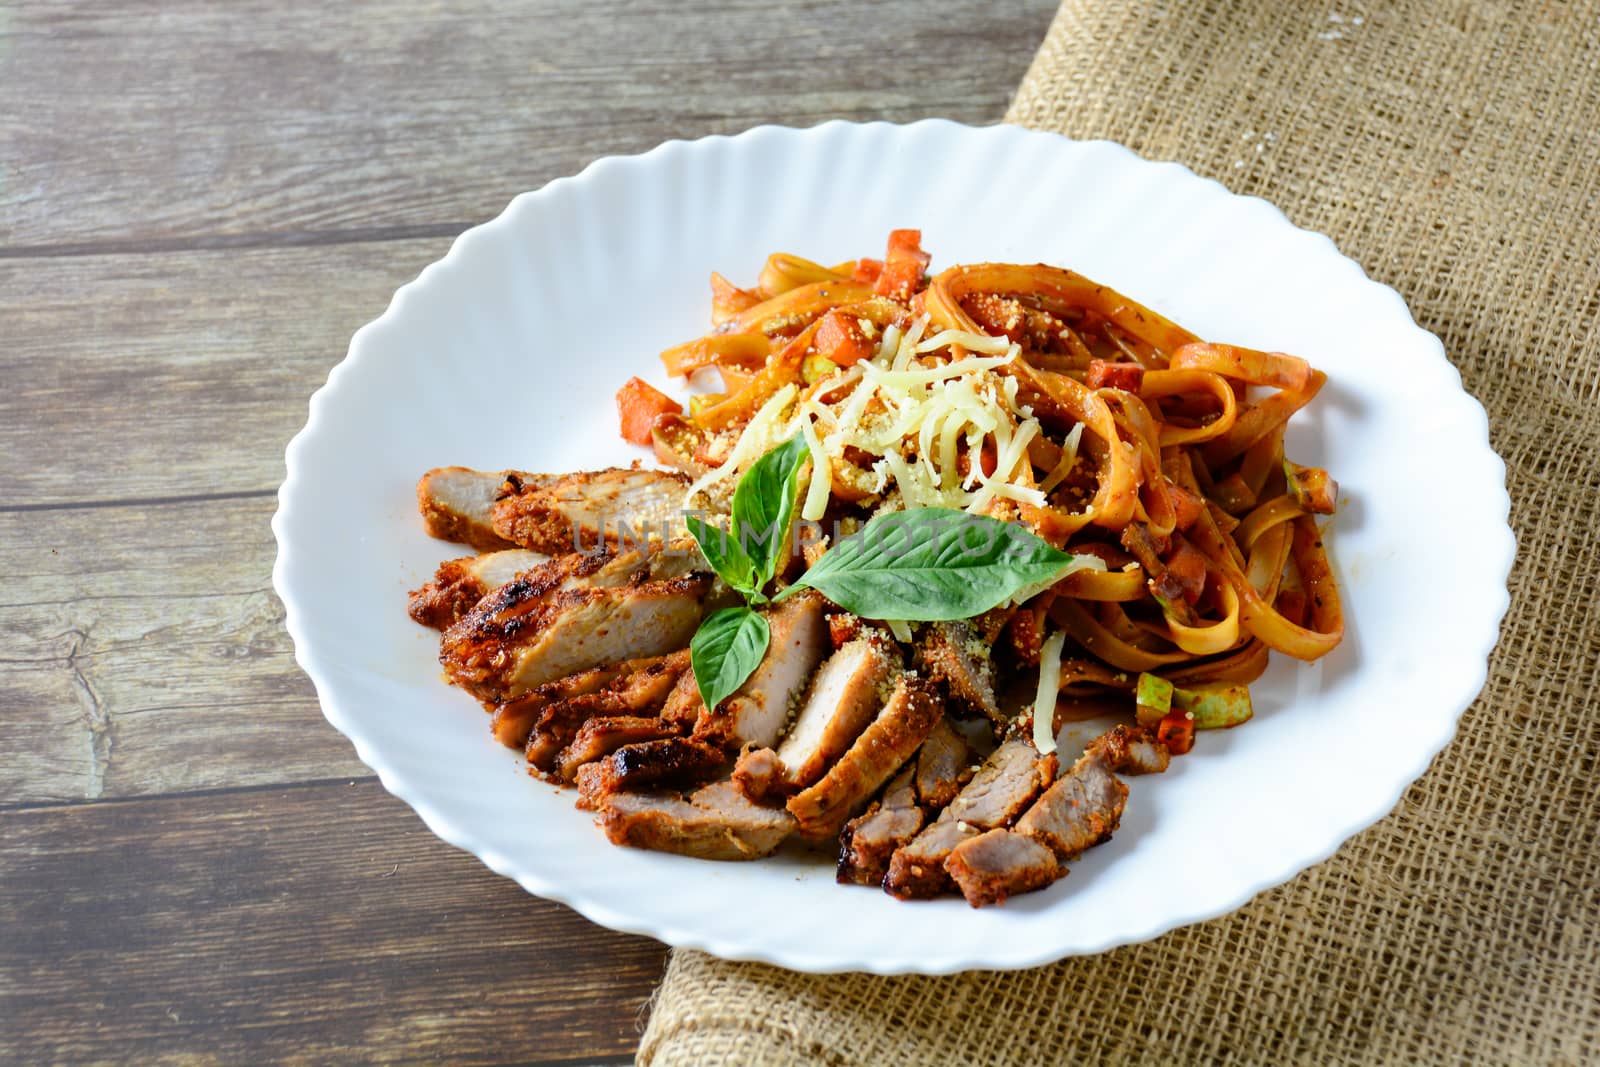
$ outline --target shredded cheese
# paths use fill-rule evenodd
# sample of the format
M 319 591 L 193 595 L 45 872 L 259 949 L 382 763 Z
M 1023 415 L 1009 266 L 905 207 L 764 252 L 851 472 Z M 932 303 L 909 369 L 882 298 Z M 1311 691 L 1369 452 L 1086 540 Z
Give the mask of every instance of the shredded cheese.
M 757 411 L 741 434 L 727 460 L 720 466 L 702 476 L 691 485 L 685 497 L 685 506 L 693 509 L 695 498 L 709 488 L 724 480 L 750 464 L 783 440 L 773 432 L 781 425 L 779 420 L 798 394 L 797 386 L 790 384 L 780 389 Z
M 1032 737 L 1035 749 L 1042 755 L 1048 755 L 1056 750 L 1054 723 L 1055 710 L 1058 697 L 1062 654 L 1066 635 L 1064 631 L 1057 631 L 1044 641 L 1040 655 L 1040 670 L 1036 697 L 1033 707 L 1033 726 Z
M 811 419 L 802 415 L 802 430 L 812 459 L 812 470 L 809 484 L 801 510 L 801 518 L 813 522 L 822 519 L 828 504 L 832 485 L 831 464 L 817 435 Z

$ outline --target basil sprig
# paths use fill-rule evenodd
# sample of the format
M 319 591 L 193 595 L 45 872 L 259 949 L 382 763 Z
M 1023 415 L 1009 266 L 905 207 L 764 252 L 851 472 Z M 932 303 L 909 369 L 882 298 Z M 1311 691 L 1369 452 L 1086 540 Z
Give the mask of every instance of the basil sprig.
M 878 620 L 939 621 L 967 619 L 1050 586 L 1074 559 L 1018 525 L 947 508 L 921 507 L 875 516 L 859 532 L 842 539 L 774 600 L 781 600 L 802 588 L 814 589 L 851 613 Z M 769 602 L 764 592 L 788 546 L 800 471 L 808 453 L 803 437 L 796 435 L 758 460 L 741 479 L 733 497 L 731 531 L 725 531 L 690 515 L 687 524 L 711 567 L 745 598 L 746 605 L 720 610 L 703 621 L 691 643 L 691 660 L 702 698 L 711 709 L 744 684 L 764 656 L 771 639 L 767 619 L 752 606 Z
M 945 508 L 924 507 L 875 516 L 855 535 L 842 539 L 781 596 L 801 587 L 812 587 L 843 608 L 868 618 L 916 621 L 940 621 L 970 618 L 1055 581 L 1073 559 L 1019 525 Z
M 746 605 L 720 610 L 704 620 L 691 641 L 691 662 L 700 694 L 707 708 L 714 708 L 742 685 L 761 662 L 771 638 L 766 618 L 751 607 L 768 602 L 763 590 L 775 574 L 788 545 L 801 468 L 808 454 L 803 436 L 796 435 L 758 459 L 741 478 L 733 496 L 731 530 L 725 531 L 691 515 L 685 523 L 713 570 L 744 597 Z

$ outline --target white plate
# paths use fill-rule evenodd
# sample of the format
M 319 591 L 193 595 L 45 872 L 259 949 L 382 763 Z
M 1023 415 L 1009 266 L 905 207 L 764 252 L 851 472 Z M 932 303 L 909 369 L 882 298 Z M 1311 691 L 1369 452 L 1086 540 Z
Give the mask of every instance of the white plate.
M 1479 691 L 1507 598 L 1505 581 L 1513 554 L 1503 465 L 1488 445 L 1484 410 L 1464 392 L 1437 339 L 1416 326 L 1397 293 L 1370 280 L 1326 238 L 1294 227 L 1268 202 L 1237 196 L 1173 163 L 1150 163 L 1113 144 L 930 120 L 907 126 L 830 123 L 807 130 L 767 127 L 607 160 L 514 200 L 500 218 L 466 233 L 362 331 L 311 403 L 309 424 L 291 443 L 274 527 L 280 547 L 274 577 L 300 663 L 315 683 L 325 713 L 392 793 L 409 803 L 433 831 L 536 894 L 565 902 L 600 924 L 733 958 L 762 960 L 801 970 L 946 973 L 971 968 L 1019 968 L 1135 942 L 1229 911 L 1330 855 L 1342 842 L 1389 811 L 1453 734 L 1459 715 Z M 1331 380 L 1287 436 L 1291 456 L 1332 470 L 1344 498 L 1329 539 L 1347 600 L 1348 636 L 1336 652 L 1310 668 L 1279 656 L 1256 690 L 1257 719 L 1238 731 L 1207 735 L 1164 776 L 1135 779 L 1121 831 L 1049 890 L 976 911 L 957 899 L 902 904 L 875 890 L 835 885 L 831 866 L 782 857 L 750 864 L 707 862 L 610 846 L 569 794 L 529 778 L 518 756 L 493 742 L 483 711 L 439 679 L 435 637 L 405 617 L 405 593 L 460 550 L 424 536 L 412 501 L 415 478 L 437 464 L 561 471 L 629 461 L 644 454 L 618 441 L 612 392 L 633 373 L 667 385 L 656 353 L 708 328 L 708 271 L 752 281 L 768 252 L 785 249 L 825 263 L 878 253 L 890 228 L 920 226 L 936 266 L 985 260 L 1057 263 L 1113 286 L 1207 338 L 1303 355 Z

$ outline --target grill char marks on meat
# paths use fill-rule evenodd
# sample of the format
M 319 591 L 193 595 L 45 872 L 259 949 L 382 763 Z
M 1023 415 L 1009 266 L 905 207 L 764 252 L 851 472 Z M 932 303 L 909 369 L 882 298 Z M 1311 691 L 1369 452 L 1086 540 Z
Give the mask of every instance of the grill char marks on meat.
M 917 803 L 914 764 L 908 763 L 885 788 L 882 799 L 872 804 L 864 814 L 847 822 L 840 835 L 840 850 L 836 878 L 842 884 L 881 885 L 894 851 L 911 840 L 923 826 L 926 814 Z
M 660 708 L 675 684 L 689 669 L 689 655 L 687 649 L 669 654 L 596 667 L 545 683 L 526 693 L 495 706 L 492 728 L 496 738 L 509 747 L 525 749 L 542 716 L 550 709 L 584 697 L 596 696 L 600 699 L 589 702 L 589 714 L 636 714 Z
M 1170 764 L 1170 753 L 1166 746 L 1156 739 L 1152 730 L 1120 724 L 1096 738 L 1087 750 L 1101 753 L 1112 770 L 1125 774 L 1138 775 L 1164 772 Z
M 556 761 L 556 770 L 564 781 L 573 782 L 581 766 L 610 754 L 625 745 L 668 738 L 675 735 L 675 728 L 658 718 L 635 716 L 604 716 L 587 719 L 577 731 L 571 742 L 560 753 Z
M 770 644 L 764 658 L 744 684 L 717 708 L 703 712 L 695 729 L 696 738 L 731 749 L 745 745 L 774 747 L 782 733 L 791 709 L 829 649 L 822 597 L 808 591 L 787 599 L 766 611 L 770 632 Z
M 953 848 L 945 862 L 946 871 L 972 907 L 1003 903 L 1010 895 L 1032 891 L 1049 885 L 1066 873 L 1051 850 L 1032 838 L 1011 829 L 996 828 L 962 841 Z
M 801 834 L 812 841 L 835 839 L 846 821 L 863 807 L 871 796 L 915 753 L 942 716 L 942 705 L 932 684 L 912 673 L 901 673 L 881 711 L 844 754 L 815 784 L 793 796 L 787 806 L 798 822 Z
M 433 579 L 408 595 L 408 613 L 413 620 L 423 625 L 442 630 L 464 615 L 490 592 L 524 572 L 544 562 L 547 558 L 542 554 L 520 549 L 507 549 L 445 561 L 439 566 Z
M 981 832 L 1009 825 L 1053 779 L 1058 768 L 1055 756 L 1041 756 L 1027 740 L 1010 739 L 996 749 L 940 815 L 939 819 L 894 853 L 883 884 L 886 891 L 903 899 L 936 896 L 953 886 L 944 861 L 960 842 Z
M 946 690 L 954 708 L 988 718 L 997 730 L 1003 725 L 995 690 L 995 673 L 989 647 L 967 622 L 936 622 L 924 628 L 918 648 L 919 664 L 927 675 Z
M 1037 840 L 1063 861 L 1074 859 L 1090 847 L 1110 839 L 1119 824 L 1128 793 L 1127 786 L 1114 775 L 1102 754 L 1092 751 L 1085 754 L 1070 771 L 1051 786 L 1016 824 L 1016 831 Z
M 525 744 L 525 756 L 539 771 L 550 772 L 557 769 L 557 761 L 563 749 L 571 743 L 585 724 L 595 718 L 647 715 L 661 709 L 683 674 L 689 671 L 689 652 L 682 651 L 637 663 L 595 691 L 551 702 L 539 712 Z M 680 732 L 663 723 L 663 736 Z
M 771 854 L 794 829 L 794 821 L 784 809 L 759 806 L 749 801 L 731 782 L 721 782 L 701 788 L 686 801 L 677 797 L 626 792 L 606 796 L 595 819 L 613 843 L 716 860 L 751 860 Z
M 691 570 L 677 553 L 655 552 L 621 555 L 588 571 L 582 557 L 567 556 L 537 567 L 491 593 L 442 635 L 440 660 L 451 680 L 485 701 L 502 702 L 552 680 L 604 664 L 659 655 L 685 648 L 704 614 L 720 605 L 710 572 Z
M 613 794 L 671 787 L 683 787 L 712 778 L 727 765 L 727 757 L 721 749 L 690 738 L 669 737 L 663 739 L 624 745 L 603 758 L 580 766 L 575 775 L 579 790 L 578 807 L 597 810 Z
M 504 542 L 543 552 L 582 551 L 625 543 L 641 544 L 653 537 L 667 542 L 684 535 L 680 509 L 689 480 L 677 472 L 614 468 L 605 470 L 527 480 L 513 473 L 505 477 L 501 491 L 491 507 L 490 522 L 493 533 Z

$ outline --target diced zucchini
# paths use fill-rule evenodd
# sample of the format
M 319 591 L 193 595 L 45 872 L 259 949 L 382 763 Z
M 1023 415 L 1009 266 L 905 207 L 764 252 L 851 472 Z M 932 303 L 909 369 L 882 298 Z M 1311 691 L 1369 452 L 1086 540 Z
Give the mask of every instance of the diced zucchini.
M 1154 674 L 1142 673 L 1138 677 L 1136 689 L 1136 718 L 1141 725 L 1153 727 L 1171 710 L 1175 688 L 1168 680 Z
M 1249 720 L 1254 713 L 1248 686 L 1241 684 L 1202 687 L 1190 690 L 1174 688 L 1173 704 L 1192 715 L 1197 729 L 1220 729 L 1239 725 Z

